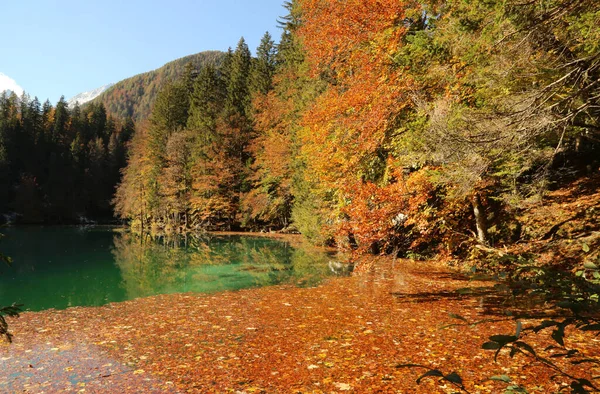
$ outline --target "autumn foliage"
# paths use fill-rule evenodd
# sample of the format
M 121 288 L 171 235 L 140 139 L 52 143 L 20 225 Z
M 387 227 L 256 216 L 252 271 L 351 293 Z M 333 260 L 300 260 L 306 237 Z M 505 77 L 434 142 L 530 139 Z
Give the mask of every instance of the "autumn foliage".
M 598 48 L 595 44 L 597 11 L 592 1 L 571 3 L 555 0 L 546 7 L 513 2 L 477 1 L 470 2 L 354 1 L 297 0 L 284 4 L 289 13 L 280 20 L 283 33 L 277 45 L 267 33 L 253 58 L 243 40 L 225 56 L 222 64 L 189 71 L 157 97 L 148 134 L 150 138 L 138 158 L 148 166 L 147 176 L 134 187 L 128 169 L 116 199 L 119 215 L 144 221 L 145 226 L 176 229 L 234 229 L 299 231 L 315 243 L 328 243 L 361 251 L 422 255 L 437 253 L 464 254 L 476 242 L 487 246 L 507 244 L 520 237 L 517 213 L 524 202 L 540 198 L 549 185 L 595 167 L 593 159 L 598 149 Z M 144 204 L 122 200 L 140 194 L 140 182 L 144 185 Z M 143 205 L 147 216 L 138 214 Z

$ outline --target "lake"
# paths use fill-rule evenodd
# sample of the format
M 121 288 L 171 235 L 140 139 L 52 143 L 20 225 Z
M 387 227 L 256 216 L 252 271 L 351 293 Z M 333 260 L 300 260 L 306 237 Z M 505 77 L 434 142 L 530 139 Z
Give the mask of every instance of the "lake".
M 103 227 L 8 227 L 0 230 L 6 235 L 0 242 L 0 252 L 13 258 L 12 266 L 0 266 L 0 306 L 16 302 L 24 305 L 25 310 L 38 311 L 51 308 L 62 309 L 73 306 L 95 306 L 158 294 L 186 292 L 208 293 L 262 286 L 293 284 L 297 286 L 314 286 L 328 276 L 348 274 L 348 269 L 335 263 L 335 255 L 306 247 L 291 246 L 288 242 L 264 237 L 207 234 L 172 237 L 140 237 L 123 230 Z

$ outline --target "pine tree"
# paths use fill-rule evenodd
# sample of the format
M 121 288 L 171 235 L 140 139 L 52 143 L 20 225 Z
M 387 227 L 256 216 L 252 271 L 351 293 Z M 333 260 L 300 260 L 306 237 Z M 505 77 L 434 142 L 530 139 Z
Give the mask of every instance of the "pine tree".
M 106 141 L 108 137 L 107 137 L 105 132 L 106 128 L 107 116 L 106 110 L 103 103 L 91 103 L 86 109 L 88 112 L 89 125 L 88 128 L 89 132 L 86 139 L 88 142 L 94 140 L 99 137 Z
M 184 86 L 187 92 L 188 96 L 192 94 L 194 89 L 194 80 L 197 75 L 197 73 L 192 62 L 187 62 L 184 68 L 183 74 L 181 78 L 181 82 Z
M 239 41 L 237 46 L 231 58 L 230 70 L 227 76 L 227 95 L 225 101 L 225 110 L 228 117 L 235 115 L 245 117 L 249 116 L 250 103 L 249 80 L 251 64 L 251 54 L 247 45 L 243 37 Z
M 231 47 L 229 47 L 223 59 L 223 61 L 220 67 L 219 68 L 220 77 L 226 84 L 225 86 L 227 87 L 227 82 L 230 78 L 232 65 L 233 61 L 233 51 Z
M 216 140 L 216 129 L 217 121 L 222 112 L 223 104 L 226 93 L 224 83 L 216 69 L 210 65 L 202 67 L 194 83 L 194 90 L 190 100 L 190 107 L 187 127 L 197 133 L 201 143 L 207 144 Z
M 269 32 L 266 32 L 262 38 L 259 46 L 256 52 L 257 56 L 253 64 L 251 78 L 252 93 L 265 95 L 273 88 L 273 78 L 276 66 L 276 50 L 274 42 Z
M 188 117 L 189 103 L 190 94 L 186 85 L 183 81 L 168 83 L 165 88 L 158 94 L 151 117 L 151 123 L 156 127 L 165 130 L 168 134 L 182 129 L 186 126 Z
M 45 136 L 46 140 L 51 141 L 52 134 L 54 121 L 54 109 L 52 105 L 49 100 L 46 100 L 42 107 L 42 122 L 43 132 Z
M 33 140 L 36 145 L 40 143 L 40 141 L 43 137 L 43 125 L 42 110 L 39 98 L 35 97 L 29 104 L 28 112 L 28 116 L 31 126 L 29 132 Z
M 128 117 L 123 124 L 119 133 L 119 137 L 120 143 L 124 146 L 126 146 L 129 142 L 133 136 L 135 132 L 135 124 L 132 119 L 131 117 Z
M 69 119 L 70 117 L 68 109 L 68 105 L 64 97 L 62 95 L 55 108 L 54 122 L 53 127 L 52 141 L 56 143 L 63 144 L 70 144 L 70 141 L 68 141 L 67 130 Z

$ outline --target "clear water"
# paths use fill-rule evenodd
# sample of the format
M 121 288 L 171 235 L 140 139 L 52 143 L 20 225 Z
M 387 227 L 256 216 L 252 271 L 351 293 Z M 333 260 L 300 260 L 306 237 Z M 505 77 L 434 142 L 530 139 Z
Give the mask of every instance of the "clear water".
M 129 233 L 106 228 L 51 227 L 17 227 L 0 229 L 6 236 L 0 240 L 0 252 L 13 258 L 12 266 L 0 266 L 0 305 L 23 304 L 25 310 L 37 311 L 51 308 L 62 309 L 73 306 L 94 306 L 157 294 L 188 292 L 207 293 L 286 283 L 291 283 L 301 286 L 314 286 L 327 276 L 347 274 L 347 270 L 333 263 L 335 256 L 311 249 L 293 247 L 285 242 L 267 238 L 240 236 L 219 236 L 209 235 L 172 238 L 167 239 L 135 236 Z

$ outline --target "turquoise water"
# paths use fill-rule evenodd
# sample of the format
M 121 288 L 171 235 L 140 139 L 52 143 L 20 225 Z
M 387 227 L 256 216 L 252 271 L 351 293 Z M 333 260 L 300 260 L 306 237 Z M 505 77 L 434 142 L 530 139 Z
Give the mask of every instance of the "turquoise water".
M 347 274 L 347 270 L 333 265 L 334 256 L 311 249 L 292 247 L 288 243 L 267 238 L 240 236 L 217 236 L 211 235 L 164 238 L 141 237 L 108 228 L 50 227 L 16 227 L 0 229 L 6 236 L 0 240 L 0 252 L 13 258 L 12 266 L 0 266 L 0 305 L 23 304 L 25 310 L 37 311 L 51 308 L 62 309 L 72 306 L 94 306 L 157 294 L 188 292 L 206 293 L 288 283 L 300 286 L 314 286 L 327 276 Z

